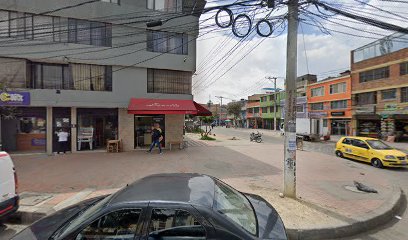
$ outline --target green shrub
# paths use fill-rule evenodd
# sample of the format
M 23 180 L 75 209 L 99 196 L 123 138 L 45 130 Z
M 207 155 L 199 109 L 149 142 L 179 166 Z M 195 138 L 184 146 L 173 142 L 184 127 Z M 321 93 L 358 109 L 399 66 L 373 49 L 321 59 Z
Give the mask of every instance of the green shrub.
M 205 135 L 201 137 L 200 140 L 202 140 L 213 141 L 217 139 L 211 137 L 207 135 Z

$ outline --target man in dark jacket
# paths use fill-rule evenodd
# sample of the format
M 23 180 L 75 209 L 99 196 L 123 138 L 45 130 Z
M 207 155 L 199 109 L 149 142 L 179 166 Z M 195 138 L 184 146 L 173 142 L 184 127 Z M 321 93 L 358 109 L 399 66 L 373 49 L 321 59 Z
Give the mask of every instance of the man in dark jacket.
M 159 154 L 161 154 L 163 153 L 161 147 L 161 142 L 163 138 L 163 134 L 161 129 L 160 128 L 159 124 L 155 124 L 153 128 L 152 129 L 152 142 L 150 146 L 148 153 L 151 153 L 155 145 L 157 145 L 159 149 Z

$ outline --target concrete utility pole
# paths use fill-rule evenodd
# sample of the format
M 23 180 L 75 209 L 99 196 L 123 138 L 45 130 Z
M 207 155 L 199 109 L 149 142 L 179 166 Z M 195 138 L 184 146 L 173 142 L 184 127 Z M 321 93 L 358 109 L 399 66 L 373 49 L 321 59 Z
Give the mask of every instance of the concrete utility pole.
M 284 157 L 284 196 L 292 198 L 296 198 L 296 89 L 297 67 L 297 46 L 298 24 L 298 6 L 299 0 L 288 0 L 288 24 L 287 47 L 286 81 L 285 117 L 285 134 Z
M 275 130 L 276 132 L 277 120 L 276 114 L 277 102 L 276 104 L 277 98 L 277 82 L 276 84 L 277 78 L 275 77 L 267 77 L 268 80 L 272 81 L 273 78 L 274 82 L 273 80 L 274 86 L 274 126 L 273 130 Z
M 215 96 L 215 97 L 220 99 L 220 115 L 218 125 L 219 127 L 221 125 L 222 111 L 222 102 L 223 98 L 226 98 L 222 96 Z

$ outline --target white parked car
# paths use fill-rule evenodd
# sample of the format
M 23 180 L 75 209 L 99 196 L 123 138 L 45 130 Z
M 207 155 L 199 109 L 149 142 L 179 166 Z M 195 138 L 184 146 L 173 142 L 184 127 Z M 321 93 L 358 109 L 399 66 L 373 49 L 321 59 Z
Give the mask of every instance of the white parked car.
M 8 216 L 17 211 L 19 204 L 19 197 L 17 193 L 17 189 L 18 185 L 17 177 L 13 162 L 10 156 L 5 152 L 0 152 L 0 220 L 4 220 Z

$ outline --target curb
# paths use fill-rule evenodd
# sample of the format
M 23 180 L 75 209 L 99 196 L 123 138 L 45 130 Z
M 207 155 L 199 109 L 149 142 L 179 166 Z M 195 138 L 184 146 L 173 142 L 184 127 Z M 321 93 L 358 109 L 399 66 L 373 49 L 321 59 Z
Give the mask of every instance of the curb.
M 295 240 L 304 239 L 311 240 L 330 239 L 348 237 L 371 230 L 378 226 L 389 222 L 400 209 L 403 202 L 406 201 L 406 197 L 401 189 L 397 189 L 393 191 L 393 194 L 389 201 L 384 204 L 378 210 L 378 214 L 372 217 L 362 220 L 357 220 L 349 225 L 345 225 L 333 227 L 310 229 L 286 229 L 288 236 L 290 240 Z

